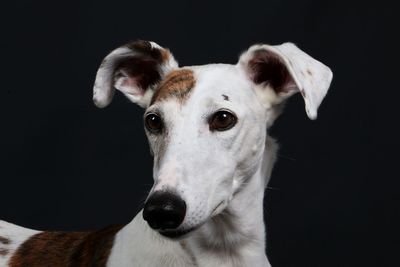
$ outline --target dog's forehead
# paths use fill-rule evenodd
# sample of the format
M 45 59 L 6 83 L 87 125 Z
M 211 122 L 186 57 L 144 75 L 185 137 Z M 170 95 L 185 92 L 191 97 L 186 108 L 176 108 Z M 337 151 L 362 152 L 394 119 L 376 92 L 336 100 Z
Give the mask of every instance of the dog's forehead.
M 174 70 L 167 74 L 166 76 L 160 83 L 157 87 L 151 101 L 151 104 L 171 98 L 176 98 L 177 100 L 184 101 L 188 95 L 195 85 L 196 81 L 194 71 L 188 68 L 182 68 L 180 69 Z
M 178 69 L 174 70 L 167 74 L 157 87 L 151 101 L 150 105 L 168 100 L 174 100 L 181 104 L 187 103 L 186 102 L 195 92 L 197 96 L 202 95 L 207 95 L 208 97 L 219 96 L 219 97 L 229 101 L 229 95 L 237 95 L 240 86 L 244 87 L 247 85 L 245 77 L 238 69 L 236 65 L 224 64 L 210 64 L 206 65 L 182 67 Z

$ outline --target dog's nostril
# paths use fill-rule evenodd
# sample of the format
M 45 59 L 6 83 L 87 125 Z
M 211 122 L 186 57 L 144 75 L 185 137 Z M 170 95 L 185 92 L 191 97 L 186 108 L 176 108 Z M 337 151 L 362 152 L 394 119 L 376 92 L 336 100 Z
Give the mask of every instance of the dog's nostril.
M 174 229 L 178 227 L 183 221 L 185 216 L 186 210 L 186 205 L 184 201 L 179 197 L 172 193 L 167 191 L 160 191 L 154 193 L 147 201 L 144 208 L 143 213 L 143 217 L 148 223 L 151 228 L 156 229 Z

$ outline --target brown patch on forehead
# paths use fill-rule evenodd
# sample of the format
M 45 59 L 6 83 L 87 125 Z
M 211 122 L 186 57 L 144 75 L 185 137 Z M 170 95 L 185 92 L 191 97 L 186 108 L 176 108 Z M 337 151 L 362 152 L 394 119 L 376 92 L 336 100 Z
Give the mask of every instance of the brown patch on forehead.
M 179 69 L 181 70 L 176 70 L 169 73 L 160 84 L 156 90 L 151 101 L 151 105 L 152 104 L 157 101 L 159 101 L 167 98 L 174 97 L 183 102 L 187 97 L 191 90 L 195 85 L 195 80 L 193 71 L 189 69 Z
M 62 267 L 84 267 L 88 266 L 105 267 L 114 242 L 115 235 L 123 226 L 112 226 L 98 231 L 88 232 L 42 232 L 31 237 L 22 244 L 11 258 L 9 265 L 11 267 L 24 267 L 28 266 L 33 267 L 53 266 Z

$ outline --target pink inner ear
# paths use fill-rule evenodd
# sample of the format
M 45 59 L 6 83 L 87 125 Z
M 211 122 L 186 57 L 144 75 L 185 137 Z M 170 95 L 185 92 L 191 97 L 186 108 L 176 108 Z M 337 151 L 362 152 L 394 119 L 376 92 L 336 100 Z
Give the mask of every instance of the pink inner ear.
M 122 78 L 118 78 L 120 79 L 119 84 L 120 90 L 126 93 L 137 96 L 141 96 L 144 95 L 145 90 L 142 89 L 138 84 L 135 78 L 128 77 L 124 77 Z
M 253 52 L 253 57 L 249 60 L 248 65 L 250 76 L 255 84 L 261 84 L 270 85 L 276 93 L 287 93 L 297 88 L 284 62 L 280 59 L 279 55 L 264 49 L 260 49 Z
M 118 66 L 115 73 L 116 80 L 123 79 L 120 83 L 121 89 L 125 91 L 130 94 L 137 95 L 143 95 L 146 90 L 153 85 L 159 82 L 161 78 L 159 71 L 159 63 L 155 60 L 150 58 L 142 57 L 131 57 L 123 60 Z

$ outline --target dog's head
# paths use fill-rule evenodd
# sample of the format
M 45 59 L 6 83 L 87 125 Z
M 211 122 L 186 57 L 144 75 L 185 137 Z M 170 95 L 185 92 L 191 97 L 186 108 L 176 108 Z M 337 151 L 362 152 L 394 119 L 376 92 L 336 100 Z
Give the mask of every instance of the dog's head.
M 103 61 L 98 71 L 94 88 L 94 102 L 99 107 L 104 107 L 111 102 L 115 89 L 121 91 L 133 102 L 145 108 L 144 123 L 151 150 L 154 156 L 154 184 L 142 214 L 150 226 L 166 236 L 176 237 L 200 226 L 211 217 L 221 212 L 227 206 L 237 190 L 245 184 L 247 178 L 251 177 L 260 165 L 264 151 L 266 130 L 279 114 L 283 101 L 296 92 L 300 92 L 304 99 L 307 114 L 312 119 L 316 119 L 318 107 L 326 94 L 332 78 L 330 69 L 303 52 L 293 44 L 287 43 L 278 46 L 254 45 L 241 55 L 236 65 L 222 64 L 214 64 L 199 66 L 179 67 L 170 51 L 152 42 L 138 41 L 118 48 L 110 53 Z

